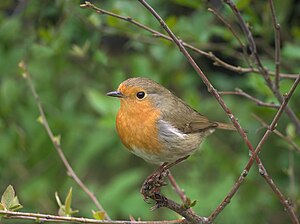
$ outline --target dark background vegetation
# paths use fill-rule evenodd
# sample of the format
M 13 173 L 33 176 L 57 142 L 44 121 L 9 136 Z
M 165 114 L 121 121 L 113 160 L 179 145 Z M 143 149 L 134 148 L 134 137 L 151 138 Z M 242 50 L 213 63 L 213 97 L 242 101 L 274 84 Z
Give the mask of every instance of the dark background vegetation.
M 167 87 L 193 107 L 213 120 L 229 121 L 225 113 L 214 98 L 210 95 L 199 77 L 172 43 L 155 38 L 148 33 L 125 22 L 110 17 L 97 15 L 94 11 L 79 8 L 80 1 L 26 0 L 22 1 L 0 0 L 0 193 L 11 183 L 16 190 L 24 211 L 56 214 L 58 209 L 54 196 L 56 190 L 63 198 L 73 186 L 73 208 L 79 210 L 79 216 L 91 217 L 91 209 L 95 209 L 94 205 L 69 177 L 42 125 L 37 122 L 39 114 L 33 98 L 17 64 L 22 60 L 26 61 L 45 110 L 47 118 L 54 133 L 61 136 L 63 150 L 76 172 L 93 192 L 113 219 L 128 219 L 129 214 L 142 220 L 171 219 L 177 218 L 176 214 L 166 209 L 153 212 L 149 211 L 150 205 L 142 200 L 139 189 L 144 179 L 155 167 L 127 152 L 121 144 L 115 129 L 115 118 L 118 107 L 118 100 L 106 97 L 104 93 L 116 89 L 119 83 L 130 77 L 140 76 L 152 78 Z M 237 133 L 218 131 L 204 142 L 201 149 L 185 162 L 172 169 L 179 184 L 190 198 L 198 201 L 194 209 L 203 216 L 209 215 L 223 199 L 241 172 L 249 157 L 248 150 Z M 207 7 L 216 7 L 245 40 L 229 8 L 216 1 L 202 1 L 174 0 L 170 1 L 150 1 L 174 32 L 183 40 L 207 51 L 211 51 L 224 60 L 235 65 L 247 66 L 240 53 L 240 46 L 229 30 L 212 14 L 207 11 Z M 229 205 L 217 219 L 215 223 L 287 223 L 288 217 L 279 201 L 258 173 L 255 164 L 247 179 Z M 260 155 L 271 176 L 285 195 L 299 206 L 299 154 L 292 151 L 287 143 L 273 134 L 268 140 Z M 300 73 L 300 2 L 291 0 L 279 1 L 275 3 L 282 36 L 282 72 Z M 259 74 L 238 74 L 216 66 L 208 58 L 192 53 L 195 59 L 216 88 L 220 91 L 230 91 L 237 87 L 267 102 L 276 101 Z M 265 66 L 274 71 L 274 35 L 268 1 L 237 0 L 236 2 L 244 17 L 251 27 Z M 240 96 L 223 96 L 226 102 L 248 133 L 250 140 L 256 145 L 264 132 L 260 123 L 252 117 L 252 113 L 259 115 L 267 122 L 271 121 L 276 110 L 260 107 Z M 161 31 L 158 23 L 137 1 L 125 0 L 95 1 L 96 5 L 119 14 L 131 17 L 151 27 Z M 283 115 L 278 125 L 278 129 L 291 137 L 300 145 L 300 140 L 287 116 Z M 300 112 L 299 103 L 300 91 L 298 87 L 290 105 L 299 117 Z M 280 84 L 282 93 L 288 90 L 293 80 L 283 79 Z M 172 198 L 180 201 L 169 185 L 164 191 Z M 296 172 L 290 175 L 292 168 Z

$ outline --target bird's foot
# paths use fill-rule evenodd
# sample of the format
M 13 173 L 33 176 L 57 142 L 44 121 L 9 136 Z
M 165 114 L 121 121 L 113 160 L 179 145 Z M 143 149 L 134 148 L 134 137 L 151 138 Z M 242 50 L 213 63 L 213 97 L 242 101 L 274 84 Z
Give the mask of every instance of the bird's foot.
M 160 169 L 154 172 L 154 173 L 147 177 L 142 186 L 140 190 L 141 194 L 144 196 L 144 200 L 146 200 L 150 198 L 156 201 L 157 197 L 161 196 L 160 195 L 160 191 L 161 187 L 165 186 L 168 184 L 164 181 L 167 176 L 169 172 L 168 170 Z

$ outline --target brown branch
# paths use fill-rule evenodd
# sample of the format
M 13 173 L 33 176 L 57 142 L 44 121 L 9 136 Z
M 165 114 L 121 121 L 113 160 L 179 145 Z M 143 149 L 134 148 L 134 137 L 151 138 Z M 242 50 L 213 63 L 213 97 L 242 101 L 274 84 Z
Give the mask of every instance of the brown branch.
M 238 88 L 236 88 L 236 91 L 222 91 L 218 93 L 221 95 L 239 95 L 251 100 L 254 102 L 259 106 L 268 107 L 277 109 L 281 106 L 272 102 L 270 103 L 264 102 L 250 95 L 242 90 Z
M 273 0 L 269 0 L 270 10 L 271 8 L 272 19 L 272 23 L 274 28 L 275 38 L 275 88 L 278 89 L 279 89 L 279 84 L 280 78 L 279 73 L 280 75 L 280 25 L 277 21 L 275 9 L 274 5 Z
M 189 208 L 185 208 L 181 205 L 167 198 L 161 194 L 159 193 L 157 193 L 152 197 L 151 198 L 156 201 L 157 204 L 156 204 L 154 209 L 165 207 L 170 209 L 174 211 L 184 217 L 189 224 L 203 224 L 207 222 L 207 218 L 199 216 L 193 211 Z
M 283 112 L 287 105 L 287 104 L 295 90 L 300 81 L 300 74 L 286 96 L 285 94 L 284 100 L 264 135 L 258 144 L 255 150 L 252 154 L 242 173 L 233 187 L 225 198 L 217 208 L 208 218 L 208 222 L 211 223 L 216 217 L 224 208 L 226 204 L 228 204 L 230 200 L 236 192 L 243 181 L 249 172 L 250 169 L 262 148 L 262 147 L 271 133 L 275 130 L 278 121 Z M 279 199 L 287 211 L 293 223 L 299 224 L 299 221 L 290 203 L 289 202 L 280 191 L 271 178 L 264 167 L 261 162 L 258 163 L 259 171 Z
M 247 39 L 248 39 L 249 45 L 250 50 L 254 58 L 254 61 L 257 66 L 257 68 L 260 72 L 264 78 L 267 84 L 267 85 L 273 93 L 274 95 L 281 104 L 283 103 L 284 99 L 276 85 L 273 83 L 270 77 L 270 73 L 267 68 L 264 67 L 258 53 L 255 41 L 254 40 L 253 36 L 249 28 L 243 18 L 240 12 L 232 0 L 224 0 L 224 1 L 231 9 L 237 18 L 240 25 Z M 288 116 L 293 124 L 296 128 L 298 135 L 300 135 L 300 122 L 298 118 L 292 109 L 288 106 L 285 108 L 285 112 Z
M 180 188 L 172 174 L 170 170 L 169 169 L 168 178 L 174 190 L 179 196 L 182 202 L 185 203 L 187 199 L 187 198 L 183 190 Z
M 109 220 L 100 220 L 85 218 L 72 217 L 62 216 L 51 215 L 38 213 L 18 212 L 0 210 L 1 217 L 7 219 L 11 219 L 34 220 L 39 223 L 44 222 L 59 222 L 63 223 L 67 222 L 76 223 L 87 223 L 108 224 L 129 224 L 127 223 L 134 224 L 165 224 L 182 223 L 183 221 L 184 220 L 180 220 L 158 221 L 127 221 L 113 220 L 115 221 Z
M 172 38 L 157 31 L 135 20 L 128 16 L 122 16 L 118 14 L 102 9 L 87 1 L 79 6 L 83 8 L 90 8 L 94 10 L 99 14 L 101 14 L 113 17 L 130 23 L 140 28 L 149 32 L 155 37 L 162 38 L 169 41 L 172 41 Z M 195 47 L 185 42 L 182 42 L 183 45 L 188 48 L 195 52 L 208 58 L 213 61 L 215 66 L 220 66 L 231 71 L 241 74 L 242 73 L 256 73 L 260 74 L 259 70 L 255 68 L 244 68 L 239 66 L 235 66 L 228 63 L 215 56 L 212 52 L 206 52 Z M 281 73 L 279 74 L 281 78 L 296 79 L 298 75 L 294 74 L 291 74 Z M 274 76 L 276 72 L 269 72 L 270 75 Z
M 282 200 L 283 196 L 271 178 L 267 173 L 263 165 L 258 156 L 258 152 L 260 152 L 262 146 L 268 137 L 270 133 L 274 128 L 267 131 L 265 136 L 262 139 L 260 143 L 254 152 L 253 147 L 247 137 L 246 133 L 241 127 L 237 120 L 226 105 L 222 98 L 220 96 L 217 91 L 212 85 L 199 67 L 193 59 L 189 54 L 182 43 L 175 35 L 170 29 L 164 21 L 154 9 L 144 0 L 138 0 L 159 22 L 165 31 L 169 34 L 173 41 L 178 47 L 182 53 L 187 59 L 189 63 L 190 63 L 206 85 L 208 89 L 208 91 L 212 93 L 218 101 L 233 123 L 236 128 L 243 138 L 247 145 L 249 149 L 253 154 L 249 160 L 246 171 L 249 171 L 253 164 L 255 159 L 259 168 L 265 172 L 263 176 L 271 188 L 279 198 L 281 202 L 288 211 L 292 221 L 298 221 L 297 217 L 292 209 L 286 200 Z M 284 109 L 286 108 L 288 100 L 289 100 L 300 80 L 300 75 L 296 80 L 289 93 L 284 99 L 282 104 L 280 108 L 275 116 L 271 126 L 275 123 L 276 124 Z M 237 187 L 237 190 L 245 178 L 238 178 L 242 180 Z M 248 172 L 244 173 L 243 171 L 242 176 L 247 175 Z
M 228 28 L 239 43 L 242 49 L 244 58 L 248 65 L 252 68 L 248 59 L 247 48 L 244 43 L 243 43 L 234 29 L 228 21 L 226 21 L 226 19 L 221 16 L 218 12 L 211 8 L 210 8 L 207 10 L 211 12 Z
M 110 221 L 110 218 L 99 202 L 95 196 L 85 185 L 77 175 L 73 169 L 65 156 L 61 147 L 60 140 L 55 136 L 54 135 L 50 127 L 48 122 L 42 105 L 39 97 L 34 86 L 29 72 L 28 72 L 26 64 L 23 61 L 19 63 L 19 67 L 21 68 L 23 72 L 23 76 L 27 81 L 28 85 L 35 100 L 40 114 L 40 118 L 39 119 L 41 123 L 44 127 L 57 152 L 65 167 L 68 175 L 75 181 L 82 190 L 86 193 L 96 206 L 99 211 L 103 211 L 105 214 L 105 218 Z
M 296 181 L 295 172 L 294 155 L 294 154 L 290 149 L 289 154 L 289 165 L 287 170 L 287 174 L 289 178 L 290 186 L 290 194 L 293 199 L 295 199 L 292 201 L 297 202 L 294 205 L 295 211 L 297 211 L 298 207 L 297 198 Z
M 300 148 L 290 137 L 283 134 L 279 131 L 275 129 L 273 132 L 281 138 L 291 145 L 292 149 L 293 149 L 299 153 L 300 153 Z M 268 128 L 268 127 L 267 123 L 263 121 L 260 117 L 254 114 L 251 115 L 257 120 L 266 128 Z

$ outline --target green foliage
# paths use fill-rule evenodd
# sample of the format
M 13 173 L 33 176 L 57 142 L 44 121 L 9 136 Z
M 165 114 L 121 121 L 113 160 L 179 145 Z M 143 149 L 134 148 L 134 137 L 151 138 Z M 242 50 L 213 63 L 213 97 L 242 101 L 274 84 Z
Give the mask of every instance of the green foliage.
M 76 213 L 78 213 L 78 210 L 74 210 L 71 208 L 72 198 L 72 188 L 70 188 L 67 196 L 63 205 L 59 197 L 57 192 L 55 192 L 55 196 L 57 203 L 59 207 L 58 214 L 61 216 L 65 216 L 69 217 Z
M 39 113 L 34 100 L 17 66 L 20 61 L 25 60 L 42 103 L 50 126 L 55 135 L 59 137 L 63 151 L 78 175 L 93 192 L 113 219 L 128 219 L 129 213 L 144 220 L 164 220 L 178 217 L 173 213 L 165 210 L 149 212 L 150 205 L 143 201 L 139 192 L 140 185 L 155 167 L 144 162 L 124 149 L 115 131 L 115 119 L 119 104 L 118 100 L 105 97 L 105 93 L 116 89 L 119 83 L 129 77 L 140 76 L 152 78 L 167 87 L 197 110 L 213 120 L 228 121 L 225 113 L 175 46 L 170 42 L 157 38 L 129 23 L 79 7 L 80 1 L 18 1 L 0 0 L 0 167 L 1 193 L 10 184 L 16 187 L 27 211 L 57 214 L 57 205 L 53 197 L 53 192 L 67 192 L 73 185 L 73 198 L 71 190 L 60 207 L 63 214 L 72 214 L 71 204 L 80 210 L 78 216 L 102 219 L 104 215 L 100 211 L 90 212 L 96 208 L 82 191 L 69 177 L 42 125 L 38 123 Z M 202 144 L 201 150 L 172 170 L 176 180 L 190 198 L 197 200 L 196 204 L 191 200 L 189 206 L 202 215 L 208 216 L 223 199 L 242 171 L 249 157 L 245 144 L 238 134 L 217 131 Z M 181 39 L 203 50 L 212 52 L 225 61 L 233 65 L 249 67 L 243 56 L 238 42 L 226 26 L 206 8 L 216 6 L 218 10 L 231 25 L 246 46 L 246 40 L 231 10 L 222 4 L 213 5 L 202 1 L 174 0 L 170 1 L 150 1 L 153 5 Z M 277 199 L 253 166 L 247 179 L 228 206 L 215 221 L 216 223 L 265 223 L 287 223 L 288 219 Z M 280 189 L 299 206 L 299 154 L 289 150 L 292 146 L 273 134 L 264 147 L 260 155 L 269 172 Z M 260 75 L 254 73 L 238 74 L 216 66 L 207 58 L 192 52 L 193 57 L 216 88 L 220 91 L 230 91 L 237 87 L 265 102 L 277 102 Z M 299 52 L 300 37 L 298 3 L 288 1 L 274 1 L 281 28 L 281 73 L 300 73 Z M 236 2 L 255 37 L 259 54 L 269 70 L 274 71 L 274 35 L 268 1 L 240 1 Z M 247 131 L 252 144 L 256 145 L 265 131 L 259 122 L 253 119 L 251 113 L 257 114 L 268 123 L 272 120 L 276 110 L 260 107 L 243 97 L 230 95 L 222 97 Z M 162 32 L 160 25 L 138 2 L 130 0 L 94 1 L 102 8 L 137 20 L 152 28 Z M 285 114 L 279 121 L 277 129 L 300 145 L 300 139 Z M 298 87 L 290 105 L 299 118 L 299 91 Z M 286 92 L 292 84 L 291 80 L 281 79 L 281 93 Z M 12 207 L 5 205 L 6 209 L 17 208 L 16 196 L 10 191 L 9 196 Z M 291 157 L 294 161 L 295 183 L 290 180 Z M 180 201 L 168 185 L 164 192 L 173 199 Z
M 12 211 L 16 211 L 22 208 L 23 206 L 20 204 L 17 196 L 15 196 L 15 192 L 13 187 L 10 184 L 6 189 L 2 195 L 1 200 L 0 206 L 0 210 Z

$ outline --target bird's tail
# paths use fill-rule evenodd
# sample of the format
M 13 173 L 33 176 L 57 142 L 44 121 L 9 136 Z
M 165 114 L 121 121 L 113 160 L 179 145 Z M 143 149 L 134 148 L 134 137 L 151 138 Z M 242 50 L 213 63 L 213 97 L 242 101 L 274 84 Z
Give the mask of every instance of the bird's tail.
M 233 131 L 237 131 L 237 129 L 235 128 L 233 124 L 224 123 L 220 122 L 215 122 L 217 125 L 217 127 L 215 128 L 220 129 Z

